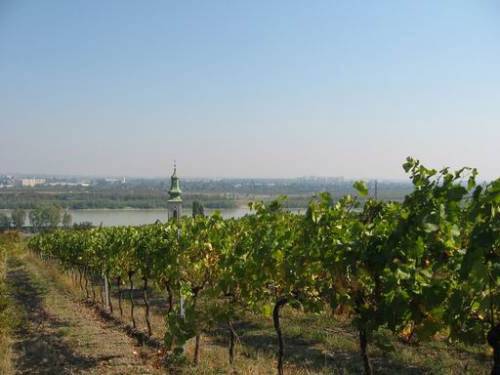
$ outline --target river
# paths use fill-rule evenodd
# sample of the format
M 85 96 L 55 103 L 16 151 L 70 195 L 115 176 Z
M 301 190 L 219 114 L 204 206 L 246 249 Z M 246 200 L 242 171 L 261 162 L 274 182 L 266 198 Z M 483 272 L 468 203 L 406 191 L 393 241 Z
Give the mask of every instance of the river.
M 89 209 L 75 210 L 71 209 L 67 211 L 71 214 L 73 223 L 90 222 L 96 226 L 104 226 L 139 225 L 155 223 L 158 219 L 163 222 L 167 220 L 167 209 Z M 251 212 L 247 207 L 239 207 L 241 208 L 217 209 L 224 218 L 239 218 Z M 205 208 L 205 214 L 209 215 L 216 211 L 215 209 L 209 209 Z M 191 215 L 191 209 L 183 209 L 184 215 Z M 10 210 L 0 210 L 2 212 L 10 215 Z M 299 210 L 291 209 L 295 212 L 302 212 L 305 210 Z M 26 223 L 29 224 L 29 219 Z

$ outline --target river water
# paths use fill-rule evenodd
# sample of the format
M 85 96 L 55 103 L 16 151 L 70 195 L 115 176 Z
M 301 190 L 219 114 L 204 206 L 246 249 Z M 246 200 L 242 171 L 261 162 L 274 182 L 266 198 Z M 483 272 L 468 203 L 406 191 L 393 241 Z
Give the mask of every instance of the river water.
M 167 209 L 95 209 L 71 210 L 67 210 L 71 214 L 73 223 L 90 222 L 96 226 L 100 225 L 105 226 L 139 225 L 155 223 L 158 219 L 163 222 L 167 220 Z M 239 218 L 251 212 L 247 207 L 239 207 L 241 208 L 220 209 L 218 210 L 224 218 Z M 215 209 L 205 209 L 205 214 L 209 215 L 216 211 Z M 191 215 L 191 209 L 184 209 L 182 214 Z M 0 210 L 2 212 L 10 215 L 10 210 Z M 299 210 L 291 209 L 295 212 L 302 212 L 305 210 Z M 28 219 L 26 224 L 30 224 Z
M 163 222 L 167 220 L 167 209 L 88 209 L 84 210 L 68 210 L 72 216 L 73 223 L 85 222 L 86 221 L 91 222 L 97 226 L 101 224 L 105 226 L 136 225 L 150 224 L 159 220 Z M 235 208 L 233 209 L 220 209 L 221 215 L 225 218 L 240 217 L 250 212 L 248 208 Z M 191 209 L 183 209 L 183 214 L 191 215 Z M 205 212 L 208 216 L 216 210 L 205 209 Z

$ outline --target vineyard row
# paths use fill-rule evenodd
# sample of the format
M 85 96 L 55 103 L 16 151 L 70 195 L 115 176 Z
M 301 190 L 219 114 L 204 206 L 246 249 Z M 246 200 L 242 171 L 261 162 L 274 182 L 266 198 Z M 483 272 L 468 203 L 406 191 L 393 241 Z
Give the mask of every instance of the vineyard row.
M 305 215 L 297 215 L 283 210 L 280 199 L 269 204 L 251 203 L 252 214 L 238 219 L 224 219 L 217 214 L 136 227 L 97 228 L 85 230 L 58 230 L 33 237 L 28 246 L 44 258 L 56 259 L 66 268 L 84 275 L 103 275 L 107 281 L 122 285 L 124 281 L 142 280 L 146 292 L 152 287 L 167 292 L 169 302 L 165 315 L 167 329 L 164 339 L 166 351 L 172 358 L 181 355 L 184 342 L 196 337 L 195 364 L 199 361 L 200 333 L 222 323 L 230 328 L 230 361 L 234 360 L 234 331 L 232 324 L 250 310 L 272 316 L 277 337 L 277 372 L 283 374 L 284 347 L 280 318 L 283 306 L 288 305 L 312 313 L 326 310 L 348 314 L 359 333 L 359 347 L 366 375 L 373 372 L 367 349 L 373 333 L 382 326 L 410 342 L 431 340 L 437 332 L 448 335 L 450 341 L 479 345 L 487 341 L 493 349 L 493 374 L 500 373 L 500 179 L 481 185 L 476 183 L 476 170 L 467 168 L 457 171 L 429 169 L 409 157 L 403 167 L 413 181 L 414 189 L 401 203 L 369 199 L 361 206 L 356 197 L 346 196 L 336 202 L 325 192 L 311 201 Z M 358 182 L 353 185 L 361 196 L 368 194 L 365 184 Z M 145 298 L 148 334 L 151 335 L 147 292 Z

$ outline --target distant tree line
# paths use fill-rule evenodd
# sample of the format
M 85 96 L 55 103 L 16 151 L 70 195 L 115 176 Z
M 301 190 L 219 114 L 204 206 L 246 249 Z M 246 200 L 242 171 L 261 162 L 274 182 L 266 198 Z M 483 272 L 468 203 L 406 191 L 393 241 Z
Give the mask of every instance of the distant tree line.
M 106 208 L 110 209 L 133 208 L 141 209 L 160 208 L 167 208 L 168 195 L 166 191 L 157 190 L 153 188 L 124 189 L 120 187 L 114 190 L 109 188 L 105 189 L 89 188 L 85 192 L 81 189 L 70 190 L 66 188 L 56 187 L 51 190 L 45 187 L 26 189 L 0 189 L 0 209 L 14 209 L 18 208 L 29 209 L 34 209 L 40 206 L 56 205 L 67 209 L 93 209 Z M 217 194 L 183 194 L 184 204 L 188 208 L 196 199 L 209 208 L 232 208 L 237 207 L 238 203 L 233 195 Z
M 5 213 L 0 213 L 0 231 L 4 231 L 10 229 L 23 230 L 27 224 L 26 219 L 29 218 L 32 231 L 37 232 L 43 231 L 55 228 L 61 225 L 62 226 L 67 228 L 71 226 L 72 222 L 72 218 L 71 214 L 58 205 L 43 205 L 34 208 L 27 213 L 26 210 L 19 208 L 14 209 L 9 215 Z
M 65 186 L 42 186 L 31 188 L 18 188 L 0 189 L 0 209 L 13 209 L 17 208 L 32 209 L 42 205 L 55 205 L 71 209 L 90 209 L 107 208 L 111 209 L 130 208 L 167 208 L 168 194 L 168 186 L 161 180 L 135 180 L 125 185 L 119 184 L 69 187 Z M 334 199 L 339 199 L 346 194 L 357 194 L 353 191 L 351 182 L 325 179 L 226 179 L 218 180 L 183 181 L 183 198 L 185 207 L 190 207 L 194 201 L 199 201 L 207 208 L 233 208 L 245 205 L 250 201 L 257 199 L 267 201 L 271 201 L 279 195 L 288 195 L 287 207 L 305 208 L 312 196 L 322 191 L 329 192 Z M 401 201 L 405 195 L 411 192 L 412 184 L 381 181 L 378 185 L 378 199 L 384 200 Z M 368 185 L 373 185 L 375 181 L 371 181 Z

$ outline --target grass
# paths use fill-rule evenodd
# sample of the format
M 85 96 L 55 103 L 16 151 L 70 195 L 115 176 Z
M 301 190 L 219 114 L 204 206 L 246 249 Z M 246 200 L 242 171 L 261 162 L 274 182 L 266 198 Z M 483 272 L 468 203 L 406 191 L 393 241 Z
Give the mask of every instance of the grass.
M 357 333 L 350 324 L 349 319 L 334 317 L 329 313 L 313 314 L 306 314 L 285 306 L 282 312 L 282 327 L 285 339 L 285 372 L 289 374 L 362 374 L 362 364 L 359 355 Z M 436 340 L 418 345 L 407 345 L 387 331 L 380 330 L 370 344 L 369 349 L 375 372 L 379 374 L 488 374 L 491 367 L 491 353 L 486 345 L 477 347 L 453 346 L 442 340 Z M 276 340 L 271 318 L 253 314 L 248 314 L 234 325 L 239 335 L 235 361 L 232 367 L 228 364 L 228 334 L 225 327 L 219 327 L 202 335 L 201 361 L 198 367 L 191 365 L 194 349 L 194 340 L 189 340 L 185 347 L 186 362 L 178 368 L 179 373 L 188 374 L 223 374 L 236 372 L 240 374 L 275 374 L 275 362 Z M 62 272 L 56 263 L 45 263 L 35 256 L 28 254 L 25 259 L 34 264 L 53 280 L 63 293 L 67 293 L 77 299 L 82 299 L 84 295 L 78 286 L 74 283 L 70 274 Z M 154 339 L 161 342 L 165 331 L 162 308 L 166 305 L 161 292 L 155 291 L 152 300 L 152 323 Z M 146 331 L 141 290 L 134 290 L 135 316 L 138 330 Z M 130 324 L 128 294 L 128 290 L 124 290 L 123 323 Z M 116 296 L 116 288 L 113 284 L 113 293 L 114 317 L 119 320 L 118 303 Z M 100 287 L 96 286 L 97 304 L 100 304 Z
M 13 372 L 12 353 L 12 332 L 19 326 L 21 313 L 10 296 L 10 292 L 7 287 L 6 283 L 7 257 L 11 254 L 20 252 L 22 245 L 19 235 L 15 232 L 0 233 L 0 374 L 7 374 Z

